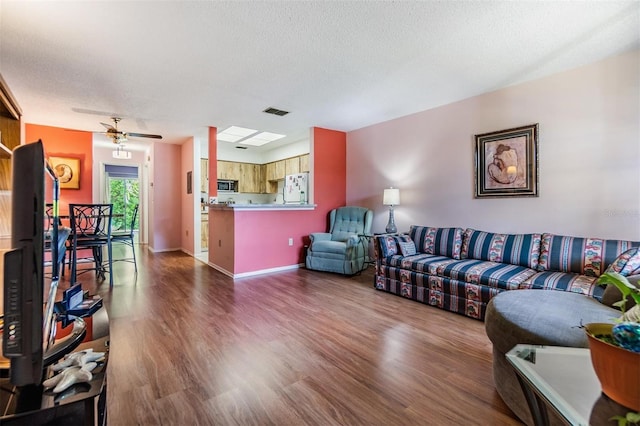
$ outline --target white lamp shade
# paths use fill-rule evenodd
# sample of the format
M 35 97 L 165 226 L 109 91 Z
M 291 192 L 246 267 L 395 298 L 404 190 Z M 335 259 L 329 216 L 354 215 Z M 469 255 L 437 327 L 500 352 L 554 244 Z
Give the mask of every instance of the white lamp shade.
M 383 205 L 389 205 L 393 206 L 398 205 L 400 204 L 399 189 L 395 188 L 384 189 L 383 200 Z

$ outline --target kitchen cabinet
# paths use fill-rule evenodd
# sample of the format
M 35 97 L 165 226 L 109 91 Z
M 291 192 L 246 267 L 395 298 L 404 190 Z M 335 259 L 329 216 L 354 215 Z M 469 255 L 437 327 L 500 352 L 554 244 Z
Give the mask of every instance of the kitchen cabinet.
M 300 171 L 301 173 L 308 172 L 310 171 L 310 167 L 309 160 L 310 157 L 309 154 L 304 154 L 306 155 L 302 155 L 299 157 L 300 161 Z
M 275 181 L 284 179 L 286 172 L 285 160 L 281 160 L 276 162 L 266 163 L 266 169 L 265 173 L 266 177 L 266 180 L 271 181 Z
M 209 229 L 208 214 L 201 214 L 201 251 L 207 251 L 208 249 L 208 241 Z
M 241 164 L 243 163 L 228 161 L 218 160 L 217 165 L 217 179 L 230 180 L 234 180 L 239 181 L 241 176 Z
M 208 166 L 208 159 L 204 158 L 201 158 L 200 163 L 200 172 L 201 180 L 200 178 L 201 186 L 200 191 L 206 193 L 210 192 L 209 191 L 209 182 L 208 173 L 209 175 Z
M 264 164 L 258 164 L 218 160 L 217 165 L 218 172 L 216 177 L 219 179 L 238 181 L 238 192 L 243 193 L 277 193 L 278 181 L 284 179 L 287 174 L 295 174 L 309 171 L 309 154 L 298 156 Z
M 285 175 L 293 174 L 297 174 L 300 173 L 300 161 L 299 157 L 292 157 L 294 158 L 289 158 L 284 160 L 285 162 Z
M 240 174 L 238 191 L 242 193 L 264 193 L 264 186 L 263 184 L 264 180 L 263 173 L 264 167 L 258 164 L 248 163 L 240 163 Z

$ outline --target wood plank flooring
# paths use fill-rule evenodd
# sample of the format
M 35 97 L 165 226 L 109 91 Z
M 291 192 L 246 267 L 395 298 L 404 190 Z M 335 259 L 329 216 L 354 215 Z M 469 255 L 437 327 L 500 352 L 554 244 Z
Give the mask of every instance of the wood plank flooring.
M 130 263 L 114 264 L 114 287 L 95 282 L 90 272 L 80 278 L 84 288 L 102 295 L 110 318 L 111 351 L 108 372 L 108 425 L 519 425 L 494 389 L 491 372 L 491 346 L 481 322 L 374 290 L 371 268 L 360 276 L 348 277 L 302 269 L 233 281 L 205 264 L 182 253 L 151 253 L 139 246 L 137 278 Z

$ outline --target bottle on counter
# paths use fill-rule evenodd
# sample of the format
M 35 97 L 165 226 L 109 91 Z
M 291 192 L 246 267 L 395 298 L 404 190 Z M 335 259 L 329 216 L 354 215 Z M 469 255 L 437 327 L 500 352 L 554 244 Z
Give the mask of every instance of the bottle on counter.
M 300 204 L 306 204 L 306 200 L 305 193 L 304 191 L 300 191 Z

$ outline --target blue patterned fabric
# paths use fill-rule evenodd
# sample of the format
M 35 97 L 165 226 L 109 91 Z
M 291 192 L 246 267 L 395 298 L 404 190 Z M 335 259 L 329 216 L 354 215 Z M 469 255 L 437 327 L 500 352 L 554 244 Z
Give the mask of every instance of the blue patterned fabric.
M 463 282 L 443 277 L 435 277 L 417 273 L 413 273 L 407 282 L 405 274 L 401 280 L 400 274 L 402 270 L 396 268 L 384 266 L 380 274 L 375 277 L 375 288 L 384 291 L 442 309 L 458 313 L 479 320 L 483 320 L 486 312 L 486 306 L 490 299 L 501 291 L 497 289 Z
M 605 287 L 596 284 L 598 278 L 579 274 L 553 271 L 547 271 L 543 272 L 539 272 L 522 283 L 520 289 L 532 289 L 559 290 L 573 292 L 583 294 L 601 300 Z
M 379 238 L 380 244 L 381 254 L 384 258 L 398 254 L 396 239 L 392 236 L 381 236 Z
M 627 276 L 640 274 L 640 247 L 635 247 L 628 250 L 618 256 L 609 266 L 605 272 L 616 272 L 624 276 Z
M 631 248 L 640 246 L 640 242 L 616 240 L 607 240 L 596 238 L 561 236 L 546 233 L 542 235 L 541 250 L 538 271 L 555 271 L 576 273 L 594 277 L 600 276 L 610 263 L 615 261 L 619 254 Z
M 456 259 L 460 259 L 460 252 L 462 244 L 462 228 L 442 228 L 419 226 L 411 225 L 409 234 L 416 246 L 417 251 L 422 253 L 447 256 Z
M 475 230 L 468 228 L 464 233 L 461 254 L 462 259 L 468 258 L 477 259 L 523 266 L 534 269 L 538 267 L 541 239 L 541 234 L 507 234 L 491 233 Z
M 400 248 L 398 244 L 412 241 L 408 235 L 403 234 L 401 235 L 387 235 L 379 236 L 381 253 L 384 258 L 391 256 L 396 255 L 400 253 Z
M 390 255 L 376 257 L 374 285 L 377 289 L 478 319 L 484 319 L 486 306 L 492 297 L 503 291 L 529 288 L 575 292 L 600 300 L 605 287 L 596 285 L 597 278 L 610 263 L 612 270 L 640 274 L 640 249 L 628 250 L 633 247 L 640 247 L 638 242 L 559 236 L 548 234 L 497 234 L 468 229 L 463 233 L 461 228 L 441 228 L 412 226 L 409 234 L 417 249 L 417 254 L 403 256 L 395 239 Z M 383 250 L 382 238 L 377 240 L 376 253 Z
M 408 241 L 400 241 L 400 240 L 396 242 L 398 246 L 401 254 L 406 257 L 407 256 L 415 255 L 416 253 L 416 249 L 415 244 L 412 240 Z

